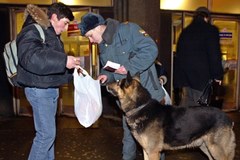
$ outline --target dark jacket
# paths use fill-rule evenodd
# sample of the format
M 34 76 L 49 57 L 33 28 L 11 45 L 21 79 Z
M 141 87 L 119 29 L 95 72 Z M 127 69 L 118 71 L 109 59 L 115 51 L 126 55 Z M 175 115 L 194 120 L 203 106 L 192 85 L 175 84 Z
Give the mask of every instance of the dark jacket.
M 209 79 L 215 79 L 222 80 L 223 76 L 223 70 L 221 57 L 220 42 L 219 33 L 218 28 L 206 22 L 202 19 L 194 19 L 192 23 L 182 31 L 178 40 L 176 53 L 174 65 L 174 87 L 177 88 L 187 86 L 197 90 L 202 91 L 204 87 L 207 83 Z
M 38 31 L 32 23 L 37 23 L 35 19 L 42 19 L 48 16 L 42 17 L 37 17 L 43 15 L 38 15 L 37 12 L 32 11 L 27 17 L 25 21 L 22 29 L 20 33 L 18 34 L 17 39 L 18 56 L 19 62 L 18 66 L 17 81 L 20 85 L 24 87 L 28 87 L 47 88 L 58 87 L 63 84 L 68 83 L 72 78 L 72 70 L 69 70 L 66 68 L 67 56 L 64 51 L 63 44 L 59 36 L 55 32 L 52 26 L 46 23 L 50 20 L 42 21 L 38 22 L 43 28 L 45 35 L 45 44 L 42 40 Z
M 161 100 L 165 95 L 163 90 L 161 87 L 158 79 L 154 62 L 158 54 L 158 49 L 155 42 L 150 37 L 147 33 L 136 24 L 132 23 L 119 23 L 118 21 L 111 19 L 107 19 L 107 27 L 103 35 L 103 43 L 99 44 L 100 54 L 100 60 L 102 65 L 104 66 L 108 60 L 118 63 L 122 65 L 133 75 L 140 72 L 140 79 L 142 84 L 150 93 L 154 99 Z M 100 73 L 108 76 L 108 82 L 112 82 L 123 78 L 127 75 L 116 74 L 116 73 L 105 71 L 103 68 Z

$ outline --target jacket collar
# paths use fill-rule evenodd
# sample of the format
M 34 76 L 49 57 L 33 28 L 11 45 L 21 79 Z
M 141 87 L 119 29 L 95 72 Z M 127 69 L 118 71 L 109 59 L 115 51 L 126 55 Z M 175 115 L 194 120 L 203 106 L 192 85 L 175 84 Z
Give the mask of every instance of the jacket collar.
M 118 28 L 120 22 L 116 20 L 109 18 L 106 20 L 106 29 L 103 34 L 102 36 L 103 40 L 106 44 L 112 44 L 114 36 L 115 35 Z

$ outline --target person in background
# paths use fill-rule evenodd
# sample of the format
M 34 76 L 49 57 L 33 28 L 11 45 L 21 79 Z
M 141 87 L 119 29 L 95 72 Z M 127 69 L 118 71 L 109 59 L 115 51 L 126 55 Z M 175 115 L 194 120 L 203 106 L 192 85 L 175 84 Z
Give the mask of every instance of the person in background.
M 209 10 L 205 7 L 199 7 L 196 11 L 193 19 L 189 26 L 184 29 L 180 35 L 177 45 L 174 68 L 174 88 L 182 88 L 182 95 L 181 99 L 180 106 L 190 106 L 199 105 L 197 102 L 202 93 L 204 88 L 210 79 L 214 79 L 216 82 L 220 83 L 223 78 L 223 71 L 221 55 L 220 44 L 219 29 L 215 26 L 210 24 L 210 20 L 211 16 Z
M 157 75 L 159 79 L 159 81 L 161 85 L 165 85 L 167 82 L 167 73 L 164 67 L 160 61 L 156 60 L 155 62 L 155 66 L 157 71 Z
M 78 26 L 81 32 L 81 35 L 87 37 L 91 43 L 95 43 L 98 44 L 100 53 L 100 61 L 102 66 L 106 65 L 107 61 L 111 61 L 120 64 L 120 68 L 112 72 L 102 69 L 98 78 L 103 85 L 107 83 L 116 81 L 126 77 L 127 71 L 130 71 L 131 75 L 135 75 L 136 73 L 140 73 L 140 77 L 141 83 L 151 94 L 154 99 L 161 101 L 164 96 L 164 92 L 159 83 L 154 62 L 157 57 L 158 53 L 158 49 L 155 42 L 153 40 L 145 31 L 136 24 L 128 22 L 122 23 L 116 20 L 110 18 L 106 20 L 99 14 L 89 13 L 85 14 L 82 18 Z M 136 144 L 126 123 L 125 117 L 123 115 L 123 128 L 124 130 L 122 158 L 124 160 L 134 160 L 136 157 Z
M 25 12 L 26 18 L 21 31 L 17 37 L 18 57 L 19 61 L 17 79 L 18 84 L 24 88 L 25 94 L 27 99 L 32 106 L 34 125 L 36 132 L 28 159 L 31 160 L 55 160 L 54 149 L 54 145 L 56 134 L 56 117 L 57 105 L 59 94 L 59 86 L 60 86 L 71 81 L 73 77 L 72 73 L 74 68 L 80 65 L 80 58 L 66 55 L 64 51 L 63 44 L 60 38 L 61 33 L 68 29 L 69 22 L 75 19 L 69 7 L 62 3 L 54 3 L 48 7 L 47 14 L 37 6 L 31 4 L 27 6 Z M 32 24 L 37 23 L 43 28 L 45 36 L 45 42 L 41 39 L 40 34 L 35 26 Z

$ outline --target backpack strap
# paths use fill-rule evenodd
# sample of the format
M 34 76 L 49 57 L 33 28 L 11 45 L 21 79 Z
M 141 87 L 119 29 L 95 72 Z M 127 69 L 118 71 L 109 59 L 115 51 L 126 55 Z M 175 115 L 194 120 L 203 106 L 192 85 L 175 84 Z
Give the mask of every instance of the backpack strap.
M 43 41 L 44 44 L 45 42 L 45 36 L 44 32 L 42 28 L 39 24 L 35 23 L 34 24 L 35 26 L 39 32 L 41 37 Z

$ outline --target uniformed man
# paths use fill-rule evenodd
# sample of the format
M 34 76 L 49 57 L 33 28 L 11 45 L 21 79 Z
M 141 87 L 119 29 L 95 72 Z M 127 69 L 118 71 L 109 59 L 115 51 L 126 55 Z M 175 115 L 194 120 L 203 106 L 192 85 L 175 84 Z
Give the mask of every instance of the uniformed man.
M 113 72 L 106 70 L 102 67 L 100 74 L 98 78 L 101 82 L 103 84 L 116 81 L 126 77 L 127 71 L 130 71 L 131 75 L 134 75 L 139 72 L 140 76 L 141 83 L 151 94 L 154 99 L 161 101 L 165 95 L 163 90 L 160 85 L 157 74 L 154 62 L 158 55 L 158 49 L 156 44 L 152 38 L 137 24 L 128 22 L 122 23 L 116 20 L 110 18 L 106 20 L 100 15 L 92 13 L 88 13 L 83 16 L 79 25 L 78 26 L 81 32 L 81 35 L 87 37 L 91 43 L 97 43 L 99 47 L 100 55 L 100 61 L 103 67 L 107 62 L 107 61 L 111 61 L 120 64 L 120 68 L 119 68 Z M 122 152 L 123 156 L 123 160 L 134 160 L 136 157 L 136 144 L 126 123 L 124 115 L 123 118 L 123 127 L 124 131 L 123 144 L 123 150 Z

